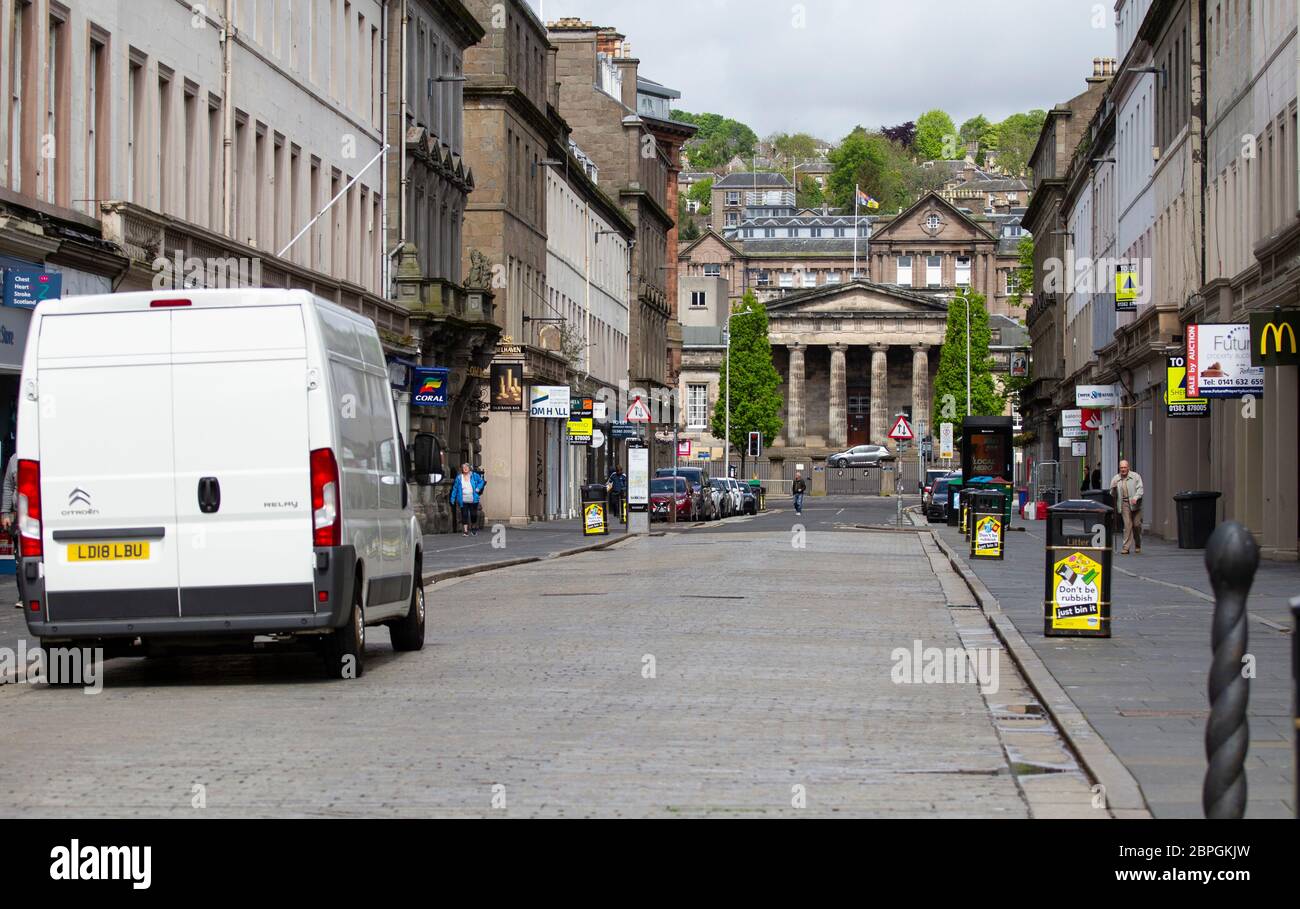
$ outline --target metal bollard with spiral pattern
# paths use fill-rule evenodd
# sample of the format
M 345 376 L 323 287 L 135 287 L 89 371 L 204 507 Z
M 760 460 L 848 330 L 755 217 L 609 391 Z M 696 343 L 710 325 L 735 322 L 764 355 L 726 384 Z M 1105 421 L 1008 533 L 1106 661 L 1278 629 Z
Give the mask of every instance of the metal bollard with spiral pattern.
M 1249 681 L 1242 672 L 1248 637 L 1246 602 L 1259 561 L 1259 549 L 1249 531 L 1239 523 L 1229 522 L 1218 527 L 1207 544 L 1205 558 L 1215 596 L 1212 635 L 1213 655 L 1209 678 L 1210 715 L 1206 730 L 1206 750 L 1209 763 L 1203 785 L 1203 807 L 1206 818 L 1241 818 L 1246 810 L 1247 783 L 1244 765 L 1249 743 L 1248 715 Z

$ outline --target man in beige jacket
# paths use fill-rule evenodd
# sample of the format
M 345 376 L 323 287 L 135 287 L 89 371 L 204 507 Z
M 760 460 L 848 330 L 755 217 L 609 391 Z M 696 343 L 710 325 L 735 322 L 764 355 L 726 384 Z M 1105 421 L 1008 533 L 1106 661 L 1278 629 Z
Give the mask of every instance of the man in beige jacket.
M 1114 476 L 1110 484 L 1110 491 L 1123 520 L 1124 536 L 1121 554 L 1128 554 L 1133 547 L 1137 553 L 1141 553 L 1141 536 L 1142 522 L 1141 509 L 1144 492 L 1143 480 L 1140 475 L 1130 469 L 1129 463 L 1122 459 L 1119 464 L 1119 473 Z

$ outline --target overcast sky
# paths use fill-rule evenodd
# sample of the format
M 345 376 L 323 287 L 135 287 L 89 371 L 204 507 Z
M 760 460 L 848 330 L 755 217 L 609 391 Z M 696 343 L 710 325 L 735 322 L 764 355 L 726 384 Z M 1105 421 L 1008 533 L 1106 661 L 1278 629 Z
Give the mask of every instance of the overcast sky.
M 934 107 L 945 109 L 958 123 L 980 112 L 996 122 L 1012 112 L 1049 107 L 1081 92 L 1095 56 L 1115 56 L 1114 0 L 895 0 L 597 0 L 528 0 L 548 21 L 571 15 L 622 31 L 641 63 L 641 74 L 682 91 L 682 109 L 722 113 L 747 123 L 762 137 L 774 132 L 809 132 L 835 142 L 858 124 L 871 128 L 905 122 Z

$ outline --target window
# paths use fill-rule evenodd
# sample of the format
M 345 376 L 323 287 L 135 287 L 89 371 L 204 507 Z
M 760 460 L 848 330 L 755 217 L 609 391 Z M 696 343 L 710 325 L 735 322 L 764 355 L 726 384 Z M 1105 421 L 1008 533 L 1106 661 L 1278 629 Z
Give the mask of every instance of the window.
M 738 213 L 732 212 L 728 212 L 726 215 L 726 226 L 737 226 L 739 217 Z M 752 231 L 747 231 L 746 236 L 752 236 Z
M 208 106 L 208 169 L 209 177 L 208 196 L 209 200 L 208 227 L 215 231 L 224 230 L 223 220 L 224 142 L 224 121 L 221 101 L 215 95 L 209 95 Z
M 740 191 L 728 191 L 726 195 L 726 204 L 730 206 L 739 205 L 740 203 Z
M 143 205 L 148 203 L 141 185 L 143 166 L 141 159 L 143 152 L 143 130 L 145 119 L 143 98 L 144 94 L 144 68 L 143 61 L 133 58 L 129 65 L 127 112 L 128 135 L 127 140 L 128 176 L 127 185 L 127 198 Z
M 800 229 L 796 227 L 791 227 L 787 229 L 788 237 L 791 238 L 798 238 L 800 235 Z
M 750 228 L 746 228 L 743 232 L 743 238 L 752 238 L 754 234 L 754 230 Z
M 926 229 L 932 232 L 939 231 L 941 224 L 941 220 L 939 214 L 931 212 L 928 216 L 925 223 Z
M 896 282 L 898 286 L 902 286 L 909 287 L 913 285 L 913 278 L 912 271 L 913 265 L 911 256 L 899 256 L 897 259 L 897 273 Z
M 23 153 L 26 149 L 23 140 L 24 100 L 31 84 L 25 77 L 25 55 L 31 7 L 30 3 L 19 0 L 14 6 L 10 32 L 11 44 L 9 51 L 10 121 L 9 126 L 10 146 L 8 154 L 11 187 L 16 192 L 22 190 Z
M 707 307 L 707 294 L 703 291 L 691 291 L 691 308 L 703 308 Z
M 831 271 L 827 273 L 826 282 L 828 284 L 837 284 L 841 282 L 841 274 L 837 271 Z
M 775 238 L 776 232 L 774 228 L 764 228 L 764 238 Z
M 707 426 L 708 396 L 708 387 L 704 384 L 689 384 L 687 388 L 687 428 L 702 429 Z
M 766 270 L 762 270 L 758 272 L 758 286 L 763 287 L 769 286 L 770 282 L 770 273 Z
M 706 263 L 703 267 L 703 274 L 707 277 L 720 277 L 721 273 L 721 263 Z
M 822 234 L 822 229 L 819 227 L 814 227 L 812 230 L 812 235 L 815 237 L 820 237 Z
M 183 130 L 184 152 L 181 162 L 180 201 L 180 215 L 187 220 L 197 223 L 196 209 L 197 205 L 194 183 L 194 177 L 198 170 L 196 137 L 197 131 L 197 87 L 187 83 L 183 97 Z
M 939 256 L 928 256 L 927 263 L 926 279 L 928 287 L 937 287 L 942 286 L 942 258 Z
M 158 120 L 156 166 L 158 177 L 160 210 L 171 214 L 174 208 L 172 194 L 173 181 L 170 172 L 171 161 L 172 115 L 172 80 L 170 72 L 160 68 L 158 82 Z
M 42 167 L 45 177 L 45 200 L 52 204 L 66 205 L 68 200 L 67 182 L 69 178 L 66 156 L 61 153 L 70 146 L 66 130 L 69 123 L 68 110 L 70 95 L 66 69 L 67 35 L 68 29 L 64 20 L 52 14 L 48 20 L 46 72 L 45 141 L 54 143 L 48 150 L 42 149 Z
M 846 236 L 846 232 L 845 228 L 839 227 L 834 229 L 833 236 L 837 238 L 842 238 Z
M 110 96 L 107 68 L 108 54 L 105 41 L 91 36 L 87 63 L 86 146 L 86 207 L 89 214 L 98 216 L 98 200 L 107 196 L 103 184 L 108 178 L 107 158 L 109 151 L 108 129 L 109 125 L 108 104 Z
M 782 288 L 793 288 L 794 284 L 794 276 L 792 272 L 784 271 L 779 274 L 779 283 Z
M 971 257 L 957 257 L 956 262 L 956 269 L 955 284 L 959 287 L 966 287 L 970 286 L 971 280 Z

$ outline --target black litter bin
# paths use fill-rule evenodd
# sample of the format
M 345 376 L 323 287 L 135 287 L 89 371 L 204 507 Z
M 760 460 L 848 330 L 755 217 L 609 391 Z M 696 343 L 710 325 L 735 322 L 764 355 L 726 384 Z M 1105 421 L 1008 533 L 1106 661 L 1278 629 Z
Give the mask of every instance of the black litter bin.
M 607 535 L 609 530 L 608 493 L 605 484 L 589 484 L 581 487 L 582 511 L 582 531 L 584 536 L 601 535 Z
M 1216 528 L 1217 518 L 1217 500 L 1221 497 L 1221 493 L 1216 491 L 1184 491 L 1173 496 L 1177 511 L 1178 543 L 1179 549 L 1203 549 Z
M 1083 500 L 1094 501 L 1104 504 L 1113 509 L 1115 508 L 1114 496 L 1107 490 L 1086 490 L 1081 493 Z

